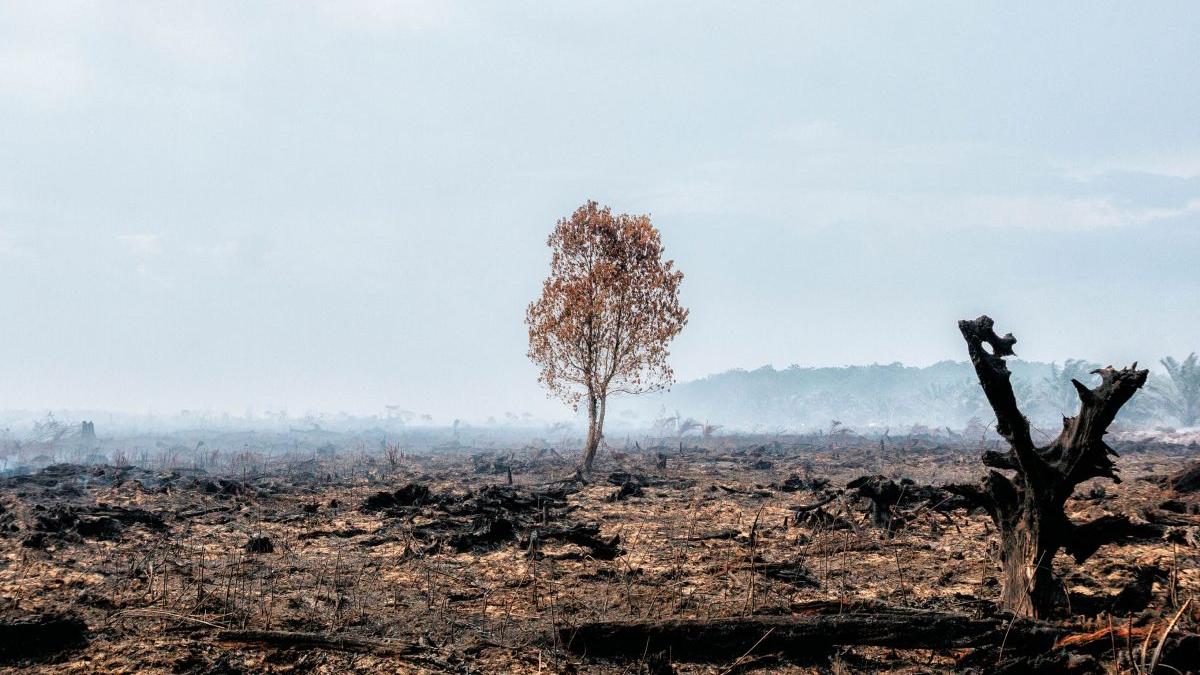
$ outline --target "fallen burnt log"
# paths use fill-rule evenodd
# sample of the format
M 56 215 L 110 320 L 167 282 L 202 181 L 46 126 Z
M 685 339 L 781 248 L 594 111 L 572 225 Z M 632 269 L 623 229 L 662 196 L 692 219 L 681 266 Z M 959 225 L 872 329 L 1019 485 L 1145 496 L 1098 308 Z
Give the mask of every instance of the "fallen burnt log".
M 975 651 L 956 664 L 956 671 L 969 675 L 1099 675 L 1105 672 L 1095 658 L 1088 654 L 1079 654 L 1068 651 L 1055 651 L 1038 654 L 1029 654 L 998 660 L 996 655 Z
M 289 647 L 309 649 L 317 649 L 384 656 L 396 656 L 410 654 L 421 650 L 416 645 L 348 636 L 313 633 L 257 630 L 221 630 L 216 637 L 216 641 L 232 643 L 268 645 L 274 647 Z
M 731 528 L 727 528 L 708 533 L 694 534 L 682 537 L 673 538 L 673 541 L 698 542 L 718 540 L 732 540 L 737 538 L 740 534 L 739 530 Z
M 671 478 L 659 476 L 650 476 L 622 471 L 617 471 L 609 474 L 606 481 L 610 484 L 619 487 L 628 483 L 633 483 L 643 488 L 650 487 L 676 488 L 680 489 L 692 487 L 696 481 L 684 478 Z
M 615 535 L 607 539 L 601 538 L 599 525 L 589 523 L 581 523 L 563 527 L 559 526 L 553 526 L 538 528 L 531 530 L 530 534 L 519 542 L 524 547 L 530 547 L 531 542 L 539 541 L 558 541 L 572 544 L 591 550 L 591 556 L 598 560 L 613 560 L 623 552 L 620 546 L 620 535 Z
M 1130 670 L 1143 673 L 1162 672 L 1192 673 L 1200 659 L 1200 635 L 1172 631 L 1172 624 L 1155 623 L 1147 626 L 1121 625 L 1067 635 L 1058 640 L 1049 650 L 1042 652 L 1025 651 L 1013 653 L 1011 644 L 1006 644 L 1003 656 L 998 651 L 978 649 L 965 654 L 956 664 L 956 670 L 963 673 L 985 675 L 1058 675 L 1062 673 L 1093 674 L 1113 672 L 1100 663 L 1099 659 L 1113 658 L 1108 663 L 1116 666 L 1126 659 L 1135 666 Z
M 646 622 L 630 621 L 597 622 L 557 628 L 558 640 L 568 651 L 590 657 L 638 659 L 647 654 L 666 652 L 675 660 L 698 662 L 731 660 L 731 655 L 777 653 L 795 659 L 825 658 L 835 647 L 851 645 L 888 647 L 900 649 L 941 649 L 982 647 L 1001 644 L 1007 633 L 1009 645 L 1020 645 L 1021 650 L 1047 649 L 1053 645 L 1059 633 L 1053 626 L 1026 621 L 1010 625 L 1002 618 L 979 619 L 959 614 L 904 610 L 876 613 L 741 617 L 710 619 L 684 619 Z
M 302 541 L 328 537 L 334 538 L 347 539 L 364 535 L 369 533 L 367 530 L 356 527 L 350 527 L 337 530 L 312 530 L 298 533 L 297 538 Z
M 51 614 L 8 621 L 0 620 L 0 663 L 9 663 L 20 660 L 43 657 L 85 645 L 87 628 L 83 621 L 75 617 Z
M 232 506 L 216 506 L 212 507 L 202 508 L 178 513 L 174 516 L 176 520 L 184 520 L 214 513 L 220 513 L 233 511 L 238 507 Z
M 820 588 L 820 582 L 800 559 L 769 562 L 760 562 L 750 565 L 749 569 L 760 573 L 769 578 L 784 582 L 797 587 L 812 588 Z
M 866 475 L 849 482 L 846 487 L 870 501 L 870 510 L 873 526 L 893 532 L 906 525 L 909 514 L 903 510 L 914 510 L 924 507 L 934 510 L 949 511 L 967 504 L 965 499 L 944 489 L 928 485 L 918 485 L 911 479 L 903 478 L 898 482 L 881 475 L 870 476 Z

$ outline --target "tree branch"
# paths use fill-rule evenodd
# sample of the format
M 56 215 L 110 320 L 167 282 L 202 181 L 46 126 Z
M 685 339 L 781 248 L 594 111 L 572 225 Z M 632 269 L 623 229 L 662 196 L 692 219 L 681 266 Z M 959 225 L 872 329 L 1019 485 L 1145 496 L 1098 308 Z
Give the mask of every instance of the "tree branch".
M 1011 446 L 1018 470 L 1031 481 L 1043 481 L 1048 467 L 1035 450 L 1028 421 L 1020 410 L 1015 398 L 1010 379 L 1011 374 L 1003 358 L 1015 355 L 1012 348 L 1017 340 L 1010 333 L 999 337 L 994 330 L 994 321 L 984 314 L 977 319 L 959 321 L 959 328 L 968 346 L 969 355 L 985 395 L 997 418 L 997 431 Z M 984 348 L 984 344 L 990 345 L 991 353 Z
M 946 491 L 964 498 L 972 508 L 977 507 L 983 508 L 990 513 L 994 512 L 995 508 L 995 504 L 991 497 L 988 493 L 982 486 L 974 484 L 947 484 L 943 486 Z
M 1081 400 L 1080 413 L 1074 417 L 1064 419 L 1064 426 L 1058 438 L 1047 449 L 1047 456 L 1056 458 L 1055 466 L 1071 487 L 1091 478 L 1106 477 L 1119 482 L 1114 463 L 1110 458 L 1118 455 L 1102 440 L 1108 428 L 1123 405 L 1144 385 L 1148 375 L 1148 370 L 1137 370 L 1135 362 L 1132 366 L 1118 370 L 1110 366 L 1092 372 L 1101 376 L 1101 383 L 1094 389 L 1090 389 L 1076 380 L 1072 380 Z

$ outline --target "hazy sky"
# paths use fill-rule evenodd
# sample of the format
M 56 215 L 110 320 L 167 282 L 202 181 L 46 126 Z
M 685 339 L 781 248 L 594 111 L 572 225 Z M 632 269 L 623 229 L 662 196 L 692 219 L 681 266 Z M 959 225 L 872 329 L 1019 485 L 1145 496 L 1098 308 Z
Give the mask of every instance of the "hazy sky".
M 1066 3 L 390 2 L 66 3 L 2 1 L 0 17 L 0 408 L 78 407 L 167 412 L 182 408 L 380 411 L 386 403 L 443 416 L 562 411 L 539 391 L 526 352 L 523 312 L 547 270 L 546 236 L 556 220 L 590 197 L 623 211 L 651 213 L 680 269 L 692 321 L 675 345 L 673 362 L 684 379 L 734 367 L 934 361 L 965 356 L 953 321 L 987 312 L 1019 337 L 1018 354 L 1038 359 L 1144 360 L 1200 349 L 1200 11 L 1195 3 Z

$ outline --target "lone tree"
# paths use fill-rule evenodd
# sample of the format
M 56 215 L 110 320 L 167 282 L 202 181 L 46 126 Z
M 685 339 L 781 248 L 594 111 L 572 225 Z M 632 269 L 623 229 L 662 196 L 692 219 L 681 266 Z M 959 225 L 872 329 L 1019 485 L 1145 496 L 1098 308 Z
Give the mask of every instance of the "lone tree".
M 989 316 L 958 322 L 985 396 L 997 416 L 996 430 L 1011 446 L 1008 452 L 986 451 L 981 460 L 987 467 L 1015 472 L 1011 478 L 992 469 L 980 485 L 955 485 L 946 487 L 987 510 L 999 531 L 1002 572 L 1001 609 L 1023 616 L 1044 617 L 1052 613 L 1062 592 L 1053 574 L 1053 558 L 1063 548 L 1082 563 L 1102 545 L 1133 537 L 1151 537 L 1162 533 L 1155 526 L 1133 524 L 1127 517 L 1108 515 L 1084 524 L 1071 523 L 1063 508 L 1077 485 L 1092 478 L 1103 477 L 1120 482 L 1111 457 L 1117 454 L 1102 440 L 1118 411 L 1146 381 L 1148 370 L 1136 370 L 1136 365 L 1118 370 L 1110 366 L 1093 371 L 1102 381 L 1094 390 L 1072 379 L 1081 404 L 1077 416 L 1063 418 L 1063 430 L 1051 444 L 1039 447 L 1032 440 L 1029 423 L 1016 402 L 1004 357 L 1013 356 L 1014 336 L 997 336 Z
M 646 215 L 613 214 L 610 209 L 590 200 L 567 218 L 561 219 L 547 241 L 552 250 L 551 267 L 540 297 L 528 306 L 526 316 L 529 338 L 528 356 L 540 367 L 539 380 L 555 395 L 574 407 L 584 405 L 588 415 L 588 435 L 582 463 L 583 472 L 590 473 L 603 432 L 607 399 L 610 394 L 632 394 L 664 388 L 673 381 L 673 373 L 667 361 L 669 343 L 687 323 L 688 311 L 679 304 L 678 292 L 683 276 L 669 259 L 664 261 L 660 236 Z

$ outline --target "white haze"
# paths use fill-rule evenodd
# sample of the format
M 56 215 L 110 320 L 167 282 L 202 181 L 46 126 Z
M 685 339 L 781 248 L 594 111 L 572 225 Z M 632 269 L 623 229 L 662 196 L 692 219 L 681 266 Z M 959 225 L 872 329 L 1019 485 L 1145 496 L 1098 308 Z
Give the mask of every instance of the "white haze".
M 1200 13 L 1192 3 L 1054 3 L 1053 7 L 951 2 L 830 5 L 826 3 L 489 3 L 369 2 L 3 3 L 0 14 L 0 408 L 144 411 L 347 411 L 371 416 L 390 404 L 445 420 L 526 412 L 549 419 L 568 412 L 541 392 L 525 355 L 524 307 L 537 292 L 548 261 L 544 240 L 554 221 L 588 198 L 653 217 L 681 270 L 692 320 L 672 351 L 677 373 L 686 380 L 734 367 L 940 361 L 964 357 L 953 321 L 987 312 L 1020 338 L 1019 355 L 1037 360 L 1151 361 L 1200 349 L 1200 40 Z

